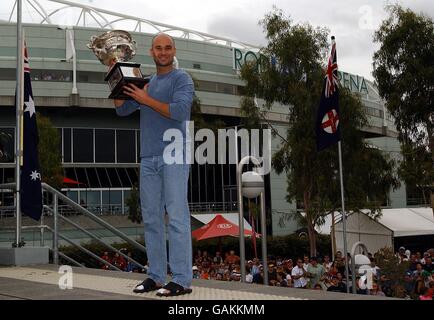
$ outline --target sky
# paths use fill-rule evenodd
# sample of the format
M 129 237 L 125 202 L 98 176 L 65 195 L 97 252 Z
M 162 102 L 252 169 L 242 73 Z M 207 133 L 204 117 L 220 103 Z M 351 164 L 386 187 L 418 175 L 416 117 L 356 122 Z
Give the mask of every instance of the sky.
M 415 11 L 434 18 L 434 0 L 337 0 L 333 1 L 315 0 L 166 0 L 159 1 L 139 0 L 70 0 L 70 1 L 104 9 L 158 22 L 229 38 L 258 46 L 264 46 L 266 42 L 262 27 L 258 23 L 274 6 L 283 10 L 284 14 L 295 23 L 308 23 L 314 26 L 327 27 L 336 38 L 339 70 L 361 75 L 372 81 L 372 55 L 380 46 L 373 42 L 373 36 L 375 31 L 387 16 L 386 5 L 398 3 Z M 0 19 L 7 20 L 15 0 L 0 0 Z M 23 7 L 23 21 L 28 22 L 36 22 L 38 17 L 32 14 L 31 4 L 25 3 Z M 63 14 L 63 24 L 71 24 L 69 14 Z M 47 0 L 36 0 L 47 8 L 53 5 Z

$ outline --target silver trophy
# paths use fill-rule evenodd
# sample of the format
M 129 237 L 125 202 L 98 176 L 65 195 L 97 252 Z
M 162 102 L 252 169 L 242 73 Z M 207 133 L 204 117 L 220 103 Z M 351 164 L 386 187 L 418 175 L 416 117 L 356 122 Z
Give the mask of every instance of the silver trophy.
M 108 98 L 115 99 L 130 99 L 130 97 L 123 93 L 123 87 L 128 84 L 131 83 L 142 89 L 149 80 L 150 79 L 144 77 L 140 69 L 140 64 L 127 61 L 132 59 L 136 53 L 136 43 L 128 32 L 121 30 L 113 30 L 104 33 L 98 36 L 92 36 L 87 47 L 93 51 L 102 64 L 109 66 L 115 63 L 110 69 L 106 75 L 104 80 L 108 82 L 111 92 Z

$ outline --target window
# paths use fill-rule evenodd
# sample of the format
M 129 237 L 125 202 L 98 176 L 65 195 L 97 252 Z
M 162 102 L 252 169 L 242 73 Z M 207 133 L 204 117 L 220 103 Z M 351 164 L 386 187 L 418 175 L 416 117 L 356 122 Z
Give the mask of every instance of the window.
M 63 162 L 66 163 L 70 163 L 71 161 L 71 129 L 69 128 L 63 128 Z
M 89 187 L 89 182 L 87 177 L 86 170 L 85 168 L 74 168 L 74 169 L 76 173 L 77 181 L 81 183 L 79 186 L 82 187 Z
M 15 129 L 13 128 L 0 128 L 0 163 L 14 163 L 15 161 Z
M 136 157 L 136 163 L 140 163 L 140 130 L 136 130 L 136 154 L 137 152 Z
M 117 138 L 117 163 L 136 163 L 136 155 L 135 151 L 136 147 L 135 134 L 135 130 L 116 130 Z
M 31 79 L 33 81 L 50 81 L 63 82 L 61 81 L 67 82 L 71 81 L 72 76 L 72 72 L 67 70 L 52 70 L 46 69 L 42 70 L 36 69 L 32 69 L 30 73 Z
M 95 129 L 95 162 L 100 163 L 115 163 L 115 130 L 99 129 Z
M 16 80 L 16 69 L 8 68 L 2 68 L 1 72 L 0 73 L 0 80 Z
M 132 184 L 129 178 L 127 173 L 126 168 L 118 168 L 116 169 L 122 184 L 122 187 L 132 187 Z
M 101 187 L 98 176 L 96 170 L 96 168 L 85 168 L 86 172 L 89 182 L 89 187 L 92 188 L 99 188 Z
M 112 189 L 113 188 L 118 188 L 122 187 L 119 177 L 115 168 L 108 168 L 106 169 L 108 174 Z
M 112 190 L 108 193 L 110 193 L 110 204 L 115 205 L 121 205 L 122 203 L 122 191 L 118 190 L 114 191 Z
M 78 192 L 76 191 L 67 191 L 66 196 L 72 200 L 77 203 L 78 201 Z
M 80 162 L 85 163 L 94 162 L 93 151 L 93 129 L 73 129 L 73 162 Z
M 107 174 L 106 168 L 96 168 L 97 174 L 99 178 L 101 185 L 102 188 L 107 188 L 111 187 L 110 181 Z

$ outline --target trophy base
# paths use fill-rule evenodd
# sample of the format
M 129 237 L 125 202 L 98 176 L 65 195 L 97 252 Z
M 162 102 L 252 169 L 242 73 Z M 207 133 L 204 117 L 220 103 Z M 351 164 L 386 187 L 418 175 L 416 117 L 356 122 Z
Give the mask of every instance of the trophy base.
M 123 92 L 123 87 L 129 84 L 133 84 L 141 89 L 149 82 L 149 78 L 143 76 L 140 69 L 140 64 L 135 63 L 123 62 L 117 62 L 110 70 L 105 77 L 104 81 L 108 81 L 109 86 L 111 89 L 111 93 L 108 98 L 110 99 L 114 99 L 127 100 L 132 98 Z
M 141 89 L 149 82 L 149 78 L 125 78 L 119 82 L 112 91 L 108 98 L 111 99 L 127 100 L 132 99 L 130 96 L 126 95 L 123 91 L 123 87 L 131 83 L 140 88 Z

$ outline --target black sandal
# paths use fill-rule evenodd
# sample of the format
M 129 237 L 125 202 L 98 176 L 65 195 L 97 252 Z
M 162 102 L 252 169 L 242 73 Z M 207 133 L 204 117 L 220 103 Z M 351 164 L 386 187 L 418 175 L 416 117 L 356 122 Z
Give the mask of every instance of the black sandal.
M 164 297 L 177 296 L 191 293 L 193 289 L 189 288 L 185 288 L 178 284 L 173 282 L 170 282 L 158 290 L 157 295 L 157 296 Z
M 157 290 L 163 288 L 160 286 L 158 286 L 156 282 L 150 278 L 148 278 L 146 279 L 135 287 L 133 291 L 135 293 L 143 293 Z

